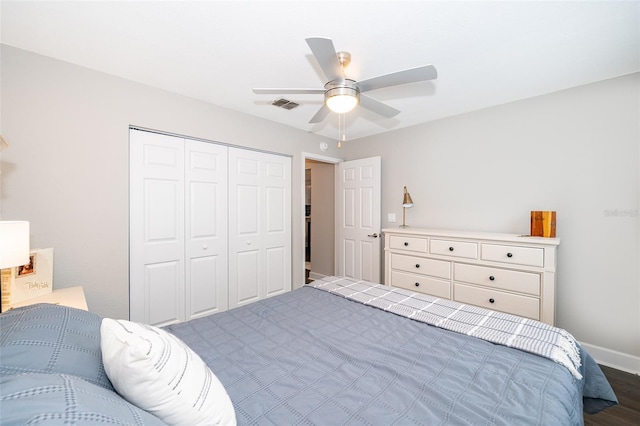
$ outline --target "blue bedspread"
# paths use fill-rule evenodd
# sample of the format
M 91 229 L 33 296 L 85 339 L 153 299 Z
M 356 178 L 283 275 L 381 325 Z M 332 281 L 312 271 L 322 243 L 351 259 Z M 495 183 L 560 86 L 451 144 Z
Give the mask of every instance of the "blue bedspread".
M 582 349 L 581 380 L 576 380 L 566 368 L 546 358 L 417 322 L 316 289 L 305 287 L 285 294 L 207 317 L 166 327 L 197 352 L 218 376 L 233 401 L 239 425 L 342 425 L 583 425 L 583 411 L 594 412 L 617 403 L 615 395 L 595 361 Z

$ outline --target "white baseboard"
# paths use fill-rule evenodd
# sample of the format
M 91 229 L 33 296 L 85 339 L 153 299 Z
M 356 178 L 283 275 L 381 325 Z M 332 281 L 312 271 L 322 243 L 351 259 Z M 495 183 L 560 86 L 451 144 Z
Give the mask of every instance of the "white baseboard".
M 322 274 L 321 274 L 310 271 L 309 276 L 310 279 L 317 280 L 321 279 L 327 276 Z
M 640 357 L 627 354 L 589 344 L 580 342 L 581 346 L 600 364 L 623 371 L 638 375 L 640 375 Z

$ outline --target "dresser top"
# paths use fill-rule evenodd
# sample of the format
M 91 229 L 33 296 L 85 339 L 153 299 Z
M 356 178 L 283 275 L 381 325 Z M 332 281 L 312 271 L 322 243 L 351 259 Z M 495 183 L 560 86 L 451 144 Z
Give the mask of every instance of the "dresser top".
M 388 233 L 408 235 L 458 238 L 518 243 L 529 244 L 551 245 L 556 246 L 560 244 L 560 238 L 534 237 L 527 235 L 500 233 L 441 229 L 419 228 L 408 227 L 404 228 L 397 227 L 395 228 L 386 228 L 382 229 L 382 233 Z

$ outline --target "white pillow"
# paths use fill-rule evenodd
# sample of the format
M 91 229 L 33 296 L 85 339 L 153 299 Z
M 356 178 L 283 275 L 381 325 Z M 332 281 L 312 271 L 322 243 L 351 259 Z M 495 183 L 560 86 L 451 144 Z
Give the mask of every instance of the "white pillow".
M 175 336 L 157 327 L 128 321 L 103 318 L 101 325 L 101 349 L 105 370 L 115 389 L 132 404 L 152 413 L 169 425 L 236 425 L 236 420 L 233 405 L 225 389 L 218 379 L 197 354 Z

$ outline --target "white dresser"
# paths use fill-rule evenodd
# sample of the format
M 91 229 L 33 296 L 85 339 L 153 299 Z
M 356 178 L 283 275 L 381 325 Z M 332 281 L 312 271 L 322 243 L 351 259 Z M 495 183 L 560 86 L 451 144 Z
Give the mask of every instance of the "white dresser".
M 460 302 L 535 319 L 551 325 L 555 324 L 555 276 L 559 239 L 491 233 L 411 228 L 383 228 L 385 240 L 385 284 Z

